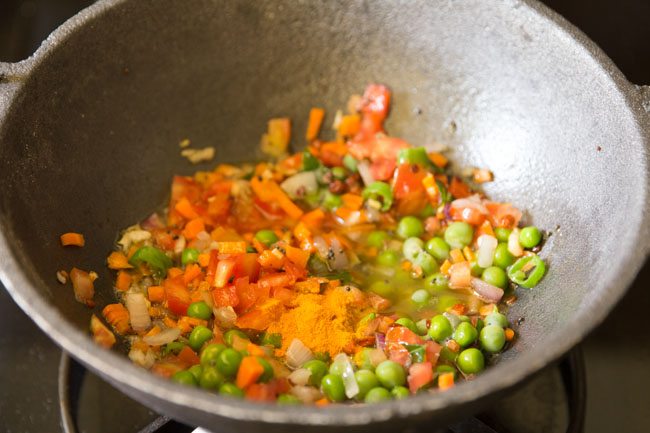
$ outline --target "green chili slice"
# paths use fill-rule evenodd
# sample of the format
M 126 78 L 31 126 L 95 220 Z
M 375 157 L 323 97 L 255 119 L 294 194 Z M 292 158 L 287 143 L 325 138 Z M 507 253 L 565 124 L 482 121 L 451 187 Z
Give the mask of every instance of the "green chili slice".
M 144 262 L 158 275 L 164 275 L 168 269 L 173 265 L 172 260 L 164 253 L 160 250 L 152 246 L 143 246 L 136 251 L 130 259 L 129 263 L 134 266 L 138 266 Z
M 511 281 L 520 286 L 526 288 L 532 288 L 537 285 L 544 275 L 546 271 L 546 266 L 543 260 L 536 255 L 519 258 L 508 270 L 508 276 Z
M 429 159 L 425 147 L 416 147 L 414 148 L 409 148 L 401 149 L 398 154 L 397 159 L 398 165 L 403 164 L 419 164 L 423 166 L 427 166 L 431 165 L 431 161 Z
M 381 210 L 385 212 L 389 210 L 393 203 L 393 197 L 392 190 L 390 185 L 384 182 L 380 181 L 375 181 L 369 185 L 363 190 L 362 195 L 365 200 L 371 198 L 376 199 L 380 199 L 382 205 Z
M 308 151 L 304 151 L 302 157 L 302 170 L 305 171 L 312 171 L 317 169 L 320 165 L 320 161 L 313 155 Z
M 405 345 L 406 349 L 408 350 L 411 357 L 413 363 L 420 363 L 426 361 L 426 353 L 424 345 Z

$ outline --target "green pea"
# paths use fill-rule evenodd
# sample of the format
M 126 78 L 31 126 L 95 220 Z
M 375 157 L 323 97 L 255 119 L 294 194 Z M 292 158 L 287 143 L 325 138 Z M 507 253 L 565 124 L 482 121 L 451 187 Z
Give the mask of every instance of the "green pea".
M 181 257 L 181 261 L 183 265 L 188 265 L 186 264 L 194 263 L 198 261 L 199 252 L 197 249 L 193 248 L 187 248 L 182 251 Z
M 366 242 L 369 246 L 377 248 L 382 248 L 386 242 L 389 238 L 388 234 L 384 231 L 373 231 L 366 237 Z
M 488 352 L 495 353 L 499 352 L 504 347 L 506 339 L 504 330 L 501 326 L 497 325 L 487 325 L 481 330 L 479 339 L 481 344 L 481 347 Z
M 199 364 L 195 365 L 194 365 L 187 370 L 188 371 L 194 376 L 197 381 L 197 383 L 200 379 L 203 369 L 203 367 Z
M 359 387 L 359 392 L 356 397 L 358 400 L 363 400 L 367 393 L 373 388 L 380 386 L 379 381 L 376 376 L 373 372 L 369 370 L 364 369 L 356 372 L 355 377 L 357 383 Z
M 481 268 L 478 264 L 477 260 L 472 260 L 470 263 L 470 267 L 471 275 L 475 277 L 481 277 L 482 273 L 484 272 L 484 268 Z
M 264 373 L 260 376 L 259 381 L 265 383 L 271 380 L 274 376 L 274 372 L 273 368 L 269 362 L 265 359 L 262 357 L 257 356 L 257 359 L 260 364 L 264 369 Z
M 243 357 L 241 353 L 234 349 L 230 348 L 226 348 L 219 353 L 217 360 L 216 365 L 220 372 L 229 377 L 233 376 L 236 374 Z
M 414 303 L 419 304 L 423 304 L 427 303 L 430 299 L 431 295 L 427 290 L 423 289 L 419 289 L 419 290 L 414 291 L 412 295 L 411 294 L 411 299 Z
M 424 232 L 424 228 L 423 224 L 417 217 L 411 216 L 406 216 L 401 219 L 398 224 L 396 231 L 397 234 L 400 238 L 405 239 L 412 237 L 420 237 Z
M 171 379 L 176 382 L 184 385 L 195 386 L 198 384 L 193 374 L 189 371 L 185 370 L 186 371 L 181 371 L 177 372 L 172 375 Z
M 453 338 L 462 348 L 466 347 L 470 345 L 475 342 L 478 335 L 478 331 L 468 322 L 461 322 L 457 327 L 453 334 Z
M 260 343 L 263 345 L 272 346 L 276 348 L 280 348 L 282 345 L 282 338 L 281 334 L 277 333 L 271 333 L 265 332 L 262 336 Z
M 376 387 L 369 390 L 366 395 L 364 401 L 366 403 L 376 403 L 389 400 L 391 399 L 391 393 L 386 389 L 382 387 Z
M 230 346 L 232 346 L 235 335 L 236 336 L 242 339 L 249 340 L 249 338 L 245 333 L 240 330 L 236 329 L 229 329 L 224 335 L 224 341 Z
M 349 171 L 353 173 L 357 172 L 357 167 L 358 163 L 356 159 L 349 154 L 346 154 L 343 159 L 343 164 Z
M 398 252 L 393 250 L 386 250 L 378 254 L 376 261 L 380 266 L 389 267 L 393 267 L 398 265 L 400 260 L 400 256 Z
M 436 315 L 431 319 L 428 334 L 432 339 L 438 342 L 442 342 L 453 334 L 453 328 L 449 320 L 445 316 L 441 315 Z
M 391 390 L 391 393 L 392 397 L 399 400 L 407 397 L 411 394 L 410 393 L 409 389 L 403 386 L 397 386 Z
M 192 349 L 197 352 L 201 349 L 202 345 L 213 337 L 212 331 L 205 326 L 199 325 L 194 328 L 191 333 L 189 337 L 189 344 Z
M 323 377 L 327 374 L 328 370 L 327 364 L 320 360 L 315 359 L 306 362 L 301 366 L 311 372 L 309 379 L 309 384 L 313 386 L 320 386 Z
M 209 320 L 212 315 L 212 309 L 208 306 L 206 302 L 202 301 L 198 301 L 190 304 L 187 310 L 187 315 L 192 317 L 205 320 Z
M 439 266 L 435 259 L 431 255 L 424 251 L 420 251 L 422 252 L 412 261 L 414 265 L 419 266 L 422 270 L 425 275 L 431 275 L 439 271 Z
M 323 198 L 322 206 L 331 211 L 336 209 L 342 206 L 343 202 L 341 196 L 334 194 L 329 191 L 326 191 Z
M 299 398 L 293 395 L 289 394 L 279 394 L 276 401 L 277 404 L 286 405 L 294 405 L 301 404 L 302 402 Z
M 422 319 L 415 323 L 417 324 L 416 325 L 417 329 L 416 333 L 420 335 L 426 335 L 428 331 L 428 320 L 426 319 Z
M 434 293 L 446 290 L 449 288 L 449 279 L 444 275 L 440 273 L 436 273 L 424 279 L 424 286 L 429 292 Z
M 495 236 L 499 242 L 507 242 L 510 235 L 512 231 L 513 230 L 501 227 L 494 228 Z
M 502 268 L 495 266 L 491 266 L 484 270 L 481 278 L 487 283 L 497 287 L 504 288 L 506 287 L 508 281 L 506 273 Z
M 328 374 L 323 377 L 321 383 L 321 387 L 322 391 L 329 400 L 335 402 L 342 402 L 345 398 L 345 389 L 343 381 L 341 377 L 337 375 L 332 374 Z
M 542 237 L 541 233 L 537 227 L 533 226 L 529 226 L 524 228 L 520 231 L 519 238 L 519 242 L 521 246 L 528 249 L 533 248 L 539 244 Z
M 407 317 L 402 317 L 395 321 L 396 324 L 403 326 L 416 333 L 418 333 L 418 329 L 414 321 L 411 319 Z
M 471 225 L 465 222 L 452 222 L 447 228 L 444 233 L 444 239 L 451 248 L 462 248 L 472 243 L 474 231 Z
M 456 361 L 458 366 L 463 373 L 468 374 L 475 374 L 481 372 L 484 368 L 485 362 L 484 357 L 480 350 L 474 348 L 470 348 L 462 351 L 458 356 Z
M 277 236 L 273 230 L 268 229 L 259 230 L 255 235 L 255 238 L 264 245 L 269 246 L 275 243 L 279 240 Z
M 339 180 L 344 180 L 347 176 L 346 170 L 342 167 L 337 166 L 332 168 L 332 173 L 333 177 Z
M 439 237 L 434 237 L 426 242 L 425 247 L 426 251 L 430 254 L 436 259 L 440 261 L 448 260 L 450 249 L 449 245 L 441 238 Z
M 508 249 L 507 243 L 499 243 L 496 248 L 494 253 L 494 257 L 493 264 L 503 269 L 505 269 L 509 266 L 513 264 L 515 260 L 515 258 Z
M 496 325 L 501 327 L 504 328 L 508 327 L 508 320 L 506 316 L 501 313 L 494 311 L 486 316 L 485 321 L 485 325 Z
M 406 376 L 403 366 L 396 362 L 387 360 L 382 362 L 376 367 L 375 372 L 376 375 L 381 384 L 385 387 L 391 389 L 397 386 L 403 386 L 406 382 Z
M 227 382 L 222 385 L 219 389 L 219 393 L 222 395 L 226 395 L 228 396 L 240 398 L 244 397 L 244 392 L 238 387 L 232 383 Z
M 423 246 L 424 244 L 422 240 L 416 237 L 410 237 L 404 241 L 402 248 L 402 252 L 404 256 L 407 260 L 414 261 L 420 254 L 424 252 Z
M 391 298 L 395 294 L 395 290 L 393 286 L 387 282 L 382 280 L 378 280 L 380 281 L 376 281 L 370 285 L 369 290 L 374 293 L 385 298 Z
M 215 367 L 204 367 L 202 371 L 199 382 L 200 386 L 205 389 L 218 390 L 225 381 L 224 375 Z

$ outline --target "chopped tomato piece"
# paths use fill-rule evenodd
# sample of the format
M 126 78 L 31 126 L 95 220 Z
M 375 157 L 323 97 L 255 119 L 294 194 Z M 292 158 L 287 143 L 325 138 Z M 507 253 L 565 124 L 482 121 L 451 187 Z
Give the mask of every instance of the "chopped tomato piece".
M 417 392 L 420 389 L 431 383 L 433 379 L 433 368 L 431 362 L 424 362 L 422 363 L 416 363 L 412 365 L 409 369 L 408 380 L 409 390 L 413 393 Z
M 189 306 L 191 302 L 191 298 L 189 292 L 182 283 L 182 276 L 178 282 L 178 279 L 167 279 L 164 281 L 165 295 L 168 307 L 175 315 L 186 315 Z

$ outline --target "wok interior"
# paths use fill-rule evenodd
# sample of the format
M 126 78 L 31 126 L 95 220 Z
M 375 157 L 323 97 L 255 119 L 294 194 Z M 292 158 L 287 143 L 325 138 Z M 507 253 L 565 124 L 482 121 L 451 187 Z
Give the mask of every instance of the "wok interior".
M 172 174 L 197 170 L 179 155 L 178 141 L 188 137 L 195 147 L 216 146 L 216 162 L 251 161 L 270 116 L 289 116 L 294 120 L 293 148 L 301 148 L 308 109 L 316 105 L 327 109 L 326 125 L 330 125 L 336 108 L 344 108 L 349 94 L 361 92 L 368 81 L 391 85 L 395 98 L 387 130 L 416 144 L 437 141 L 451 146 L 454 165 L 488 167 L 495 173 L 495 181 L 484 188 L 494 199 L 510 201 L 529 212 L 526 220 L 552 233 L 542 255 L 551 263 L 548 275 L 534 291 L 519 290 L 510 318 L 526 317 L 517 341 L 500 365 L 516 362 L 517 353 L 553 343 L 569 326 L 579 326 L 572 318 L 602 295 L 613 278 L 629 213 L 642 191 L 643 166 L 634 156 L 643 151 L 623 102 L 602 70 L 577 44 L 562 40 L 559 30 L 549 28 L 532 11 L 478 2 L 371 2 L 221 1 L 177 2 L 169 1 L 126 2 L 116 6 L 61 41 L 35 70 L 13 106 L 0 133 L 0 202 L 3 226 L 26 273 L 64 317 L 85 333 L 92 311 L 75 301 L 70 286 L 58 284 L 55 277 L 57 270 L 77 267 L 98 272 L 95 314 L 114 298 L 105 261 L 119 230 L 143 218 L 166 200 Z M 57 237 L 68 230 L 86 234 L 87 244 L 83 249 L 63 249 Z

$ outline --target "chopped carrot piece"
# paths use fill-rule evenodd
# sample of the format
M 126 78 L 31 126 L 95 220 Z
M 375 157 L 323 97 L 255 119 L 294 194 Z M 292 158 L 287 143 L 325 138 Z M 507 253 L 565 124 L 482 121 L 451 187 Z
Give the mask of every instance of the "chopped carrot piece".
M 299 222 L 294 228 L 293 233 L 297 240 L 301 242 L 305 240 L 310 240 L 311 238 L 311 232 L 303 222 Z
M 267 354 L 265 350 L 261 347 L 255 344 L 248 342 L 246 348 L 246 349 L 250 355 L 255 356 L 266 356 Z
M 515 334 L 514 330 L 510 328 L 506 328 L 505 331 L 506 342 L 507 341 L 512 341 L 515 335 Z
M 291 200 L 275 181 L 271 180 L 263 180 L 255 175 L 250 182 L 251 187 L 260 200 L 267 202 L 276 202 L 287 214 L 290 217 L 297 220 L 303 215 L 303 211 Z
M 479 314 L 482 316 L 486 316 L 491 313 L 495 311 L 496 311 L 496 305 L 494 304 L 489 304 L 482 306 L 479 310 Z
M 473 172 L 473 178 L 476 183 L 482 183 L 491 182 L 493 179 L 493 175 L 491 171 L 486 169 L 474 169 Z
M 281 269 L 284 263 L 284 257 L 278 249 L 272 250 L 264 250 L 259 256 L 258 260 L 259 264 L 263 267 L 268 267 L 277 269 Z
M 291 128 L 290 119 L 286 118 L 275 118 L 268 121 L 267 133 L 262 136 L 261 150 L 265 153 L 274 156 L 281 156 L 286 152 L 290 140 Z
M 361 124 L 361 117 L 357 114 L 343 115 L 338 126 L 338 134 L 343 137 L 349 137 L 353 136 L 357 134 L 360 128 Z
M 255 356 L 245 356 L 242 360 L 236 376 L 236 385 L 242 389 L 246 388 L 256 382 L 261 377 L 264 372 L 264 367 L 260 363 Z
M 120 270 L 118 273 L 115 286 L 117 290 L 122 291 L 127 291 L 131 285 L 132 279 L 131 274 L 124 270 Z
M 330 404 L 329 400 L 326 398 L 322 398 L 318 400 L 317 400 L 314 402 L 316 406 L 326 406 Z
M 118 251 L 113 251 L 107 259 L 108 267 L 111 269 L 119 270 L 120 269 L 130 269 L 134 267 L 130 264 L 129 264 L 127 256 L 122 253 Z
M 124 334 L 129 330 L 130 326 L 130 317 L 127 309 L 123 305 L 118 303 L 106 305 L 102 311 L 102 313 L 108 323 L 120 334 Z
M 354 210 L 360 210 L 363 204 L 363 197 L 357 194 L 346 193 L 341 196 L 345 207 Z
M 180 214 L 185 218 L 189 220 L 197 218 L 199 216 L 194 208 L 186 197 L 182 197 L 176 204 L 174 208 Z
M 449 271 L 450 268 L 452 264 L 451 263 L 449 260 L 445 260 L 441 266 L 440 267 L 440 272 L 445 275 L 448 275 Z
M 200 266 L 194 263 L 191 264 L 187 265 L 187 266 L 183 275 L 183 280 L 185 284 L 187 284 L 202 274 Z
M 477 238 L 484 234 L 486 235 L 495 236 L 494 230 L 493 230 L 492 226 L 488 220 L 485 220 L 478 229 L 475 236 Z
M 448 349 L 455 353 L 459 352 L 460 348 L 460 345 L 456 341 L 452 339 L 447 342 L 446 345 Z
M 310 256 L 309 252 L 304 251 L 298 248 L 287 245 L 285 248 L 287 258 L 296 265 L 302 268 L 306 268 Z
M 448 191 L 452 194 L 454 198 L 466 198 L 472 194 L 471 190 L 468 185 L 458 178 L 457 177 L 453 177 L 449 186 Z
M 198 262 L 201 267 L 207 267 L 209 263 L 210 259 L 210 254 L 208 253 L 200 253 L 198 257 Z
M 439 201 L 440 196 L 440 192 L 437 184 L 434 177 L 431 173 L 427 173 L 427 175 L 423 178 L 421 182 L 425 189 L 429 202 L 433 205 L 437 206 Z
M 178 354 L 177 356 L 178 360 L 185 364 L 189 366 L 195 365 L 200 363 L 200 359 L 196 353 L 188 346 L 184 346 Z
M 442 391 L 446 390 L 453 387 L 454 385 L 454 373 L 452 372 L 446 372 L 448 373 L 443 373 L 439 375 L 438 380 L 438 388 Z
M 116 339 L 114 334 L 101 322 L 99 318 L 93 314 L 91 317 L 90 326 L 91 331 L 93 335 L 93 340 L 100 346 L 106 348 L 110 348 L 116 343 Z
M 321 208 L 317 208 L 307 213 L 301 218 L 301 222 L 308 226 L 315 228 L 320 226 L 325 216 L 324 212 Z
M 476 257 L 474 253 L 469 247 L 470 246 L 465 246 L 462 251 L 463 254 L 466 260 L 471 261 L 473 261 Z
M 296 292 L 303 293 L 316 293 L 316 294 L 321 292 L 321 286 L 322 280 L 318 278 L 310 278 L 304 281 L 296 282 L 293 287 Z
M 411 270 L 412 266 L 411 262 L 409 261 L 405 261 L 401 263 L 401 268 L 406 271 L 407 271 Z
M 153 336 L 158 334 L 161 332 L 161 328 L 157 325 L 155 325 L 143 336 Z
M 453 263 L 457 263 L 462 262 L 466 260 L 461 250 L 459 249 L 452 249 L 449 254 L 450 254 L 451 262 Z
M 165 316 L 163 319 L 163 323 L 166 327 L 170 328 L 174 328 L 177 327 L 177 322 L 169 317 Z
M 217 242 L 219 254 L 242 254 L 246 253 L 246 241 L 229 241 L 227 242 Z
M 315 107 L 310 109 L 309 115 L 308 128 L 307 126 L 306 138 L 309 142 L 317 138 L 325 115 L 325 109 Z
M 465 261 L 455 263 L 450 267 L 449 272 L 449 282 L 450 288 L 454 289 L 458 289 L 469 288 L 471 284 L 471 266 L 469 261 Z
M 435 165 L 441 168 L 444 168 L 448 163 L 448 158 L 443 155 L 443 154 L 436 152 L 429 152 L 428 156 L 431 162 Z
M 172 267 L 167 270 L 167 276 L 172 279 L 177 277 L 183 275 L 184 271 L 181 269 L 177 267 Z
M 85 244 L 85 240 L 82 234 L 72 232 L 68 232 L 61 235 L 60 237 L 60 241 L 63 246 L 74 246 L 83 247 Z
M 183 231 L 183 235 L 188 239 L 193 239 L 197 237 L 198 233 L 205 231 L 205 226 L 204 222 L 202 218 L 195 218 L 188 222 L 185 227 Z

